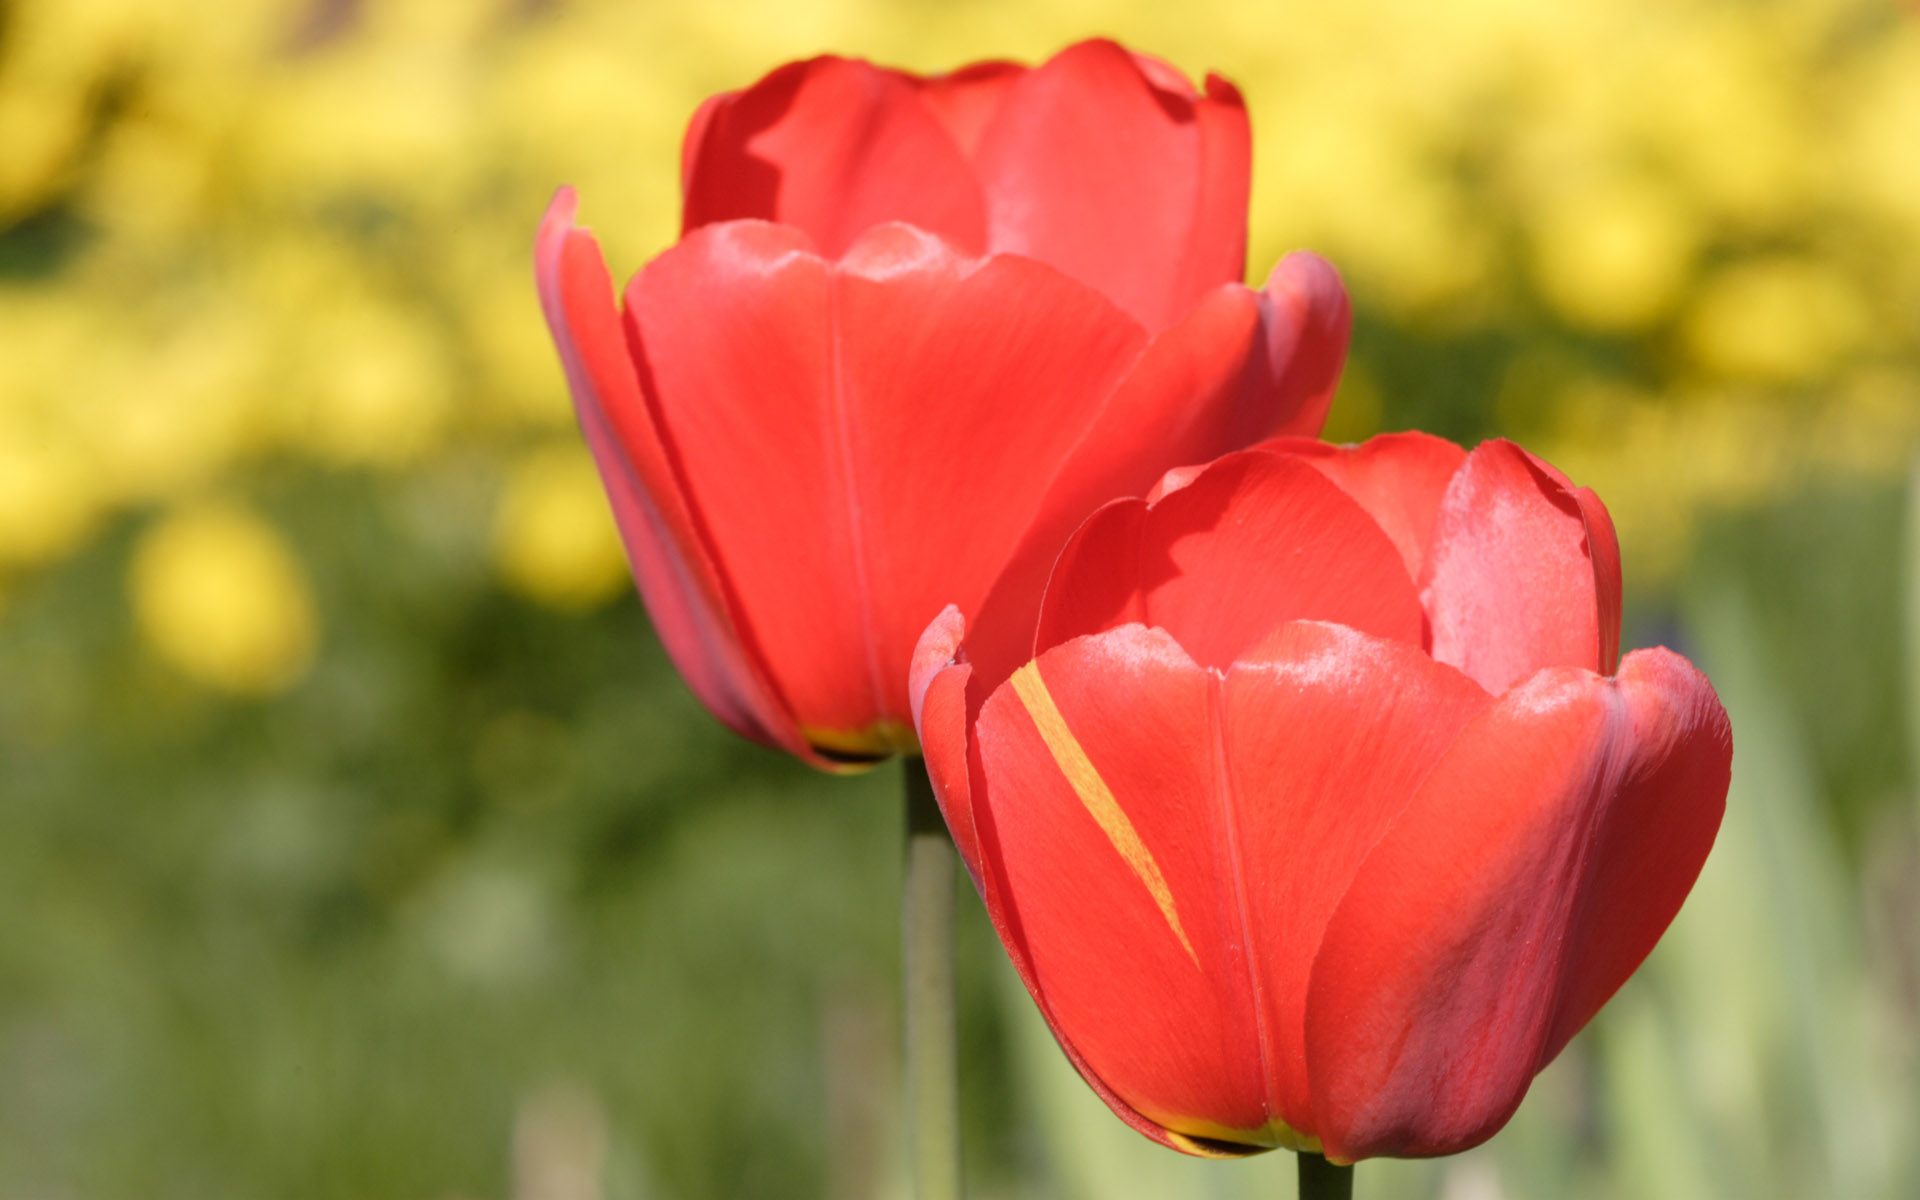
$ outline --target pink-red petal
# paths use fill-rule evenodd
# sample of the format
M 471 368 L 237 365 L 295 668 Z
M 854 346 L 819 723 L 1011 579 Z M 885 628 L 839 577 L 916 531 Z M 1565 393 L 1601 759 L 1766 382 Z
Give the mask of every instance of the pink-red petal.
M 986 130 L 998 113 L 1010 88 L 1028 70 L 1023 65 L 1002 61 L 989 61 L 972 64 L 947 74 L 923 78 L 908 76 L 923 100 L 969 160 L 976 152 Z
M 1030 986 L 1057 1034 L 1126 1106 L 1163 1128 L 1191 1136 L 1257 1135 L 1271 1120 L 1237 911 L 1216 876 L 1224 836 L 1206 747 L 1211 743 L 1210 676 L 1163 633 L 1134 626 L 1059 646 L 1018 673 L 986 701 L 975 729 L 987 794 L 974 800 L 982 850 L 997 877 L 1010 948 L 1026 963 Z
M 1310 466 L 1292 457 L 1256 450 L 1225 456 L 1152 504 L 1139 500 L 1113 502 L 1089 517 L 1060 554 L 1043 600 L 1035 642 L 1036 650 L 1132 621 L 1167 629 L 1198 662 L 1223 669 L 1267 633 L 1288 620 L 1325 620 L 1417 646 L 1422 640 L 1422 617 L 1411 582 L 1391 541 L 1354 501 Z
M 1357 446 L 1344 446 L 1303 439 L 1276 440 L 1263 447 L 1303 457 L 1362 506 L 1395 544 L 1412 580 L 1420 581 L 1442 500 L 1455 473 L 1468 457 L 1465 451 L 1444 439 L 1415 431 L 1379 435 Z
M 827 56 L 785 65 L 746 90 L 713 98 L 698 112 L 684 154 L 684 231 L 735 219 L 762 219 L 803 228 L 827 257 L 837 257 L 872 226 L 897 220 L 936 233 L 971 255 L 986 249 L 986 204 L 970 163 L 940 117 L 924 102 L 916 79 L 861 61 Z
M 916 652 L 912 678 L 915 719 L 926 754 L 926 765 L 947 822 L 1010 961 L 1055 1034 L 1065 1055 L 1095 1093 L 1123 1122 L 1154 1141 L 1189 1154 L 1206 1157 L 1237 1157 L 1266 1148 L 1192 1137 L 1172 1131 L 1142 1114 L 1103 1081 L 1057 1018 L 1039 985 L 1026 945 L 1024 930 L 1017 910 L 1007 902 L 999 864 L 999 840 L 989 805 L 975 802 L 989 794 L 979 749 L 970 736 L 974 705 L 966 694 L 973 672 L 960 658 L 964 621 L 956 609 L 949 608 L 930 625 Z
M 1579 506 L 1586 528 L 1587 544 L 1594 571 L 1598 612 L 1599 662 L 1598 671 L 1602 674 L 1613 674 L 1619 664 L 1623 595 L 1622 569 L 1617 535 L 1610 515 L 1593 489 L 1574 486 L 1562 476 L 1562 480 Z
M 1264 294 L 1230 283 L 1207 293 L 1183 321 L 1155 338 L 1058 474 L 980 612 L 969 640 L 970 656 L 990 688 L 1032 655 L 1033 631 L 1046 581 L 1063 544 L 1090 512 L 1111 499 L 1144 494 L 1170 465 L 1207 462 L 1272 434 L 1316 434 L 1345 355 L 1351 310 L 1336 272 L 1316 256 L 1295 253 L 1278 266 Z
M 1465 725 L 1492 704 L 1492 697 L 1459 672 L 1435 662 L 1414 645 L 1369 637 L 1342 626 L 1297 621 L 1283 626 L 1233 665 L 1221 685 L 1221 766 L 1218 785 L 1234 826 L 1232 876 L 1245 905 L 1248 941 L 1256 947 L 1268 1074 L 1276 1088 L 1278 1112 L 1295 1129 L 1314 1130 L 1315 1122 L 1307 1064 L 1305 1022 L 1309 978 L 1326 926 L 1364 859 Z
M 1572 666 L 1609 674 L 1619 645 L 1620 575 L 1611 525 L 1596 498 L 1578 495 L 1559 473 L 1510 441 L 1491 441 L 1474 450 L 1454 476 L 1442 500 L 1424 570 L 1422 600 L 1432 626 L 1431 653 L 1441 661 L 1459 667 L 1496 694 L 1547 666 Z
M 1323 426 L 1345 363 L 1351 334 L 1352 312 L 1349 297 L 1334 265 L 1310 252 L 1293 252 L 1276 264 L 1259 296 L 1266 362 L 1250 362 L 1251 387 L 1286 399 L 1285 416 L 1255 436 L 1316 437 Z
M 1014 81 L 980 144 L 974 164 L 987 201 L 989 248 L 1036 257 L 1096 286 L 1154 332 L 1178 321 L 1206 291 L 1244 276 L 1250 142 L 1244 106 L 1229 84 L 1210 79 L 1206 94 L 1198 94 L 1170 67 L 1132 55 L 1113 42 L 1095 40 L 1071 47 Z
M 1243 98 L 1236 86 L 1219 74 L 1209 73 L 1197 97 L 1187 89 L 1179 71 L 1168 69 L 1174 80 L 1160 86 L 1164 95 L 1190 97 L 1199 148 L 1200 172 L 1181 272 L 1172 282 L 1173 307 L 1168 308 L 1163 324 L 1179 319 L 1181 297 L 1198 296 L 1221 282 L 1243 282 L 1247 271 L 1247 232 L 1251 185 L 1251 129 Z M 1325 419 L 1324 408 L 1314 422 L 1315 430 Z
M 984 892 L 978 843 L 973 824 L 969 729 L 973 714 L 967 693 L 974 673 L 971 665 L 958 661 L 966 624 L 958 608 L 950 605 L 931 622 L 916 645 L 909 673 L 909 692 L 913 722 L 934 793 L 959 853 L 977 888 Z M 909 762 L 908 770 L 918 769 Z
M 1508 1119 L 1532 1078 L 1643 960 L 1678 909 L 1707 856 L 1723 813 L 1732 749 L 1726 716 L 1705 677 L 1669 650 L 1628 655 L 1616 680 L 1565 667 L 1543 671 L 1507 694 L 1467 727 L 1363 864 L 1329 924 L 1312 973 L 1305 1028 L 1317 1126 L 1329 1154 L 1348 1161 L 1369 1156 L 1455 1153 L 1487 1138 Z
M 870 230 L 836 265 L 818 258 L 798 231 L 753 221 L 703 227 L 651 263 L 629 286 L 627 316 L 649 402 L 770 668 L 808 734 L 827 746 L 884 725 L 897 744 L 907 735 L 909 663 L 918 635 L 945 605 L 976 609 L 1061 462 L 1141 349 L 1143 331 L 1094 292 L 1040 264 L 1019 258 L 967 259 L 925 232 L 894 224 Z
M 568 379 L 582 428 L 604 481 L 638 586 L 669 656 L 697 696 L 721 720 L 744 735 L 817 762 L 733 610 L 726 583 L 699 530 L 698 517 L 687 500 L 644 401 L 612 301 L 611 280 L 592 235 L 573 227 L 576 199 L 571 189 L 561 188 L 545 213 L 536 243 L 536 278 L 544 311 Z

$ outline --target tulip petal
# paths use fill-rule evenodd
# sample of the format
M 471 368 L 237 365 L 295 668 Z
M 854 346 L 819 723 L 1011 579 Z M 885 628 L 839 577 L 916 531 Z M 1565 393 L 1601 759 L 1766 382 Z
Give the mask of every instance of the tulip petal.
M 1316 256 L 1295 253 L 1277 267 L 1265 294 L 1232 283 L 1209 291 L 1183 321 L 1155 338 L 1056 477 L 1022 539 L 981 608 L 969 641 L 970 656 L 990 688 L 1032 655 L 1033 631 L 1046 581 L 1062 546 L 1087 514 L 1111 499 L 1144 494 L 1170 464 L 1203 463 L 1276 433 L 1316 434 L 1345 356 L 1351 309 L 1336 272 Z
M 989 248 L 1038 258 L 1096 286 L 1151 330 L 1165 329 L 1180 319 L 1206 291 L 1244 277 L 1250 138 L 1243 102 L 1230 85 L 1210 77 L 1205 94 L 1196 94 L 1176 70 L 1154 60 L 1135 57 L 1111 41 L 1096 40 L 1074 45 L 1014 82 L 982 141 L 974 163 L 987 200 Z
M 683 197 L 691 193 L 694 185 L 694 175 L 710 129 L 717 115 L 726 111 L 741 94 L 737 91 L 714 94 L 702 101 L 690 119 L 682 140 L 680 157 L 681 187 Z
M 1422 614 L 1393 543 L 1357 504 L 1312 467 L 1293 458 L 1257 450 L 1225 456 L 1155 502 L 1133 500 L 1111 503 L 1088 518 L 1062 551 L 1043 599 L 1035 642 L 1036 650 L 1135 620 L 1168 630 L 1198 662 L 1223 669 L 1267 633 L 1288 620 L 1325 620 L 1417 646 L 1422 641 Z
M 1064 1053 L 1089 1086 L 1125 1123 L 1156 1142 L 1200 1157 L 1239 1157 L 1268 1148 L 1179 1134 L 1144 1116 L 1106 1084 L 1061 1025 L 1040 988 L 1027 952 L 1020 918 L 1007 904 L 996 861 L 999 845 L 990 813 L 984 811 L 979 825 L 993 853 L 987 853 L 975 824 L 975 800 L 987 795 L 979 749 L 968 736 L 974 707 L 966 695 L 973 670 L 959 659 L 964 623 L 957 609 L 949 608 L 930 625 L 916 652 L 912 686 L 916 720 L 934 790 L 957 846 L 1014 968 L 1054 1032 Z
M 1276 439 L 1261 447 L 1303 457 L 1362 506 L 1389 537 L 1401 555 L 1411 579 L 1420 580 L 1442 500 L 1455 473 L 1467 458 L 1466 452 L 1452 443 L 1418 431 L 1382 434 L 1356 446 L 1344 446 L 1298 438 Z
M 976 153 L 986 130 L 997 115 L 1010 88 L 1028 70 L 1024 66 L 1003 60 L 973 63 L 952 73 L 924 78 L 907 77 L 919 91 L 923 101 L 940 121 L 961 151 L 970 158 Z
M 562 360 L 583 431 L 603 479 L 639 590 L 670 658 L 695 694 L 722 721 L 744 735 L 822 765 L 801 737 L 794 719 L 737 621 L 727 589 L 644 401 L 612 301 L 612 283 L 592 235 L 573 226 L 577 198 L 570 188 L 561 188 L 543 218 L 536 244 L 536 276 L 543 309 Z
M 1256 390 L 1265 390 L 1280 400 L 1284 415 L 1255 436 L 1317 437 L 1325 421 L 1345 363 L 1351 334 L 1352 313 L 1350 300 L 1337 269 L 1323 258 L 1307 252 L 1293 252 L 1276 264 L 1259 296 L 1265 334 L 1266 363 L 1252 363 Z
M 1610 675 L 1616 671 L 1620 658 L 1623 586 L 1620 552 L 1616 531 L 1610 516 L 1596 492 L 1589 488 L 1575 486 L 1549 464 L 1544 464 L 1576 500 L 1586 525 L 1587 545 L 1595 576 L 1599 642 L 1598 673 Z
M 1267 1027 L 1268 1069 L 1278 1088 L 1280 1116 L 1297 1129 L 1315 1128 L 1307 1066 L 1305 1023 L 1309 977 L 1326 926 L 1363 860 L 1467 722 L 1490 706 L 1494 699 L 1466 676 L 1429 658 L 1418 646 L 1373 638 L 1338 625 L 1299 621 L 1285 625 L 1235 663 L 1224 679 L 1223 766 L 1219 782 L 1235 822 L 1236 877 L 1246 905 L 1249 943 L 1260 948 L 1256 965 Z
M 1141 329 L 1094 292 L 1040 264 L 1019 258 L 966 259 L 929 234 L 902 226 L 878 226 L 832 265 L 811 254 L 800 231 L 755 222 L 736 222 L 699 229 L 650 264 L 627 289 L 628 319 L 649 400 L 771 670 L 815 743 L 850 752 L 911 747 L 907 680 L 914 645 L 926 624 L 949 602 L 974 610 L 1029 520 L 1051 476 L 1033 465 L 1058 463 L 1081 437 L 1145 338 Z
M 1662 649 L 1628 655 L 1616 680 L 1569 668 L 1546 669 L 1502 697 L 1466 728 L 1362 866 L 1329 924 L 1311 976 L 1306 1019 L 1307 1052 L 1318 1130 L 1330 1155 L 1346 1161 L 1379 1154 L 1415 1156 L 1458 1152 L 1490 1137 L 1511 1115 L 1530 1081 L 1642 961 L 1674 916 L 1705 860 L 1722 817 L 1732 748 L 1726 716 L 1706 679 L 1681 657 Z
M 1610 674 L 1618 649 L 1620 610 L 1619 559 L 1612 527 L 1596 497 L 1571 487 L 1561 474 L 1511 442 L 1491 440 L 1473 451 L 1453 478 L 1442 501 L 1424 571 L 1422 601 L 1431 623 L 1433 657 L 1463 669 L 1496 695 L 1543 667 L 1568 665 Z
M 1131 626 L 1061 645 L 1019 671 L 986 701 L 974 730 L 986 790 L 973 801 L 981 852 L 996 880 L 1003 936 L 1058 1037 L 1119 1102 L 1115 1111 L 1185 1135 L 1272 1145 L 1271 1118 L 1237 909 L 1219 883 L 1221 824 L 1207 748 L 1212 745 L 1210 676 L 1163 632 Z
M 893 221 L 908 223 L 942 236 L 968 253 L 979 254 L 986 246 L 985 202 L 971 165 L 939 116 L 923 100 L 916 80 L 862 61 L 826 56 L 780 67 L 747 90 L 715 98 L 699 111 L 685 151 L 683 232 L 734 219 L 764 219 L 805 229 L 825 255 L 836 258 L 871 226 Z
M 915 729 L 935 796 L 958 851 L 978 890 L 985 891 L 972 812 L 972 788 L 968 730 L 974 713 L 968 695 L 974 672 L 971 665 L 957 661 L 966 625 L 958 608 L 949 604 L 930 624 L 915 647 L 909 678 L 909 692 Z

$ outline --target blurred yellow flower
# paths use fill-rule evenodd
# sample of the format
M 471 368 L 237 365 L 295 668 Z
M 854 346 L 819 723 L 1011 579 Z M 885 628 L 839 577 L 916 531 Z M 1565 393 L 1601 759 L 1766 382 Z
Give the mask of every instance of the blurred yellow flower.
M 1735 264 L 1712 275 L 1698 293 L 1683 326 L 1684 345 L 1694 363 L 1717 375 L 1766 383 L 1788 384 L 1819 379 L 1860 343 L 1869 324 L 1866 306 L 1851 281 L 1828 264 L 1807 258 L 1774 257 Z
M 119 123 L 106 137 L 97 166 L 83 189 L 83 203 L 89 214 L 116 233 L 152 243 L 185 236 L 204 211 L 207 190 L 212 184 L 209 147 L 184 131 L 153 120 L 132 120 Z
M 1544 296 L 1570 323 L 1605 332 L 1631 331 L 1646 327 L 1664 315 L 1679 298 L 1703 233 L 1683 197 L 1648 180 L 1613 179 L 1566 189 L 1542 203 L 1532 217 L 1532 243 L 1534 273 Z
M 105 493 L 114 503 L 129 505 L 160 501 L 207 484 L 251 447 L 259 414 L 257 399 L 270 376 L 264 321 L 216 297 L 199 297 L 189 310 L 163 320 L 135 321 L 123 317 L 115 330 L 65 366 L 72 393 L 49 407 L 83 446 Z
M 583 448 L 567 444 L 538 450 L 522 459 L 511 471 L 494 520 L 494 559 L 503 578 L 512 588 L 540 602 L 565 610 L 581 610 L 597 606 L 627 590 L 625 557 L 592 459 Z
M 438 268 L 450 289 L 468 298 L 458 314 L 480 390 L 468 412 L 488 429 L 513 436 L 531 430 L 542 434 L 573 427 L 573 412 L 559 361 L 542 317 L 537 295 L 529 283 L 531 265 L 516 228 L 504 223 L 493 236 L 449 246 L 447 258 Z
M 303 330 L 305 413 L 296 405 L 287 414 L 294 418 L 296 442 L 323 458 L 342 463 L 400 465 L 414 461 L 438 442 L 451 405 L 451 366 L 441 337 L 415 311 L 362 298 L 328 305 L 308 315 Z
M 1771 228 L 1794 221 L 1816 181 L 1810 165 L 1818 134 L 1809 121 L 1816 97 L 1807 85 L 1816 48 L 1783 35 L 1766 13 L 1714 4 L 1675 17 L 1669 34 L 1654 40 L 1641 52 L 1642 68 L 1623 96 L 1623 119 L 1650 156 L 1664 162 L 1711 211 L 1736 226 Z
M 1417 131 L 1378 112 L 1379 100 L 1351 82 L 1322 81 L 1325 87 L 1292 95 L 1293 106 L 1279 116 L 1276 141 L 1255 149 L 1256 194 L 1276 197 L 1273 210 L 1255 207 L 1253 271 L 1261 276 L 1283 250 L 1308 246 L 1330 257 L 1363 299 L 1387 305 L 1398 315 L 1427 316 L 1470 300 L 1489 274 L 1492 252 L 1486 226 L 1469 204 L 1452 172 L 1432 160 Z
M 6 148 L 0 155 L 0 221 L 29 212 L 55 193 L 75 159 L 87 132 L 86 93 L 0 76 L 0 147 Z
M 477 65 L 447 45 L 398 43 L 356 39 L 344 45 L 323 47 L 276 85 L 261 90 L 247 115 L 244 162 L 254 184 L 265 194 L 296 203 L 306 196 L 341 195 L 441 210 L 453 204 L 482 162 L 472 151 Z
M 91 533 L 101 508 L 98 475 L 83 455 L 69 446 L 42 442 L 35 444 L 16 441 L 0 428 L 0 566 L 36 566 L 68 552 Z
M 1847 76 L 1836 175 L 1847 182 L 1848 190 L 1875 208 L 1877 214 L 1894 222 L 1897 232 L 1908 240 L 1902 259 L 1911 271 L 1920 264 L 1912 250 L 1912 240 L 1920 240 L 1920 155 L 1912 149 L 1920 137 L 1920 19 L 1913 19 L 1891 31 L 1883 44 L 1876 46 L 1859 70 Z M 1910 275 L 1910 282 L 1920 285 L 1920 278 Z
M 270 524 L 242 507 L 209 501 L 172 514 L 144 533 L 135 553 L 128 582 L 137 625 L 157 655 L 188 677 L 216 689 L 247 695 L 271 695 L 300 680 L 311 665 L 318 637 L 317 617 L 309 583 L 292 550 Z

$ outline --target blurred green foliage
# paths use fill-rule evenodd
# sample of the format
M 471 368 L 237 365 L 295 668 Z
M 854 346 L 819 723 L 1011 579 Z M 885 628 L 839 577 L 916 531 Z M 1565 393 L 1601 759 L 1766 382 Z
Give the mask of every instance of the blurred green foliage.
M 1097 31 L 1240 82 L 1255 116 L 1254 274 L 1293 244 L 1322 249 L 1345 269 L 1359 307 L 1354 361 L 1330 435 L 1420 425 L 1459 439 L 1519 435 L 1600 492 L 1621 519 L 1633 644 L 1673 643 L 1709 670 L 1733 715 L 1738 757 L 1727 825 L 1694 898 L 1646 968 L 1543 1077 L 1507 1132 L 1457 1161 L 1364 1165 L 1360 1195 L 1467 1200 L 1537 1197 L 1909 1198 L 1920 1182 L 1920 503 L 1905 483 L 1920 413 L 1920 20 L 1883 0 L 1286 5 L 877 0 L 696 6 L 581 0 L 0 1 L 0 1195 L 30 1197 L 681 1198 L 902 1196 L 896 1139 L 898 806 L 896 770 L 831 780 L 726 735 L 676 681 L 629 590 L 532 296 L 528 242 L 551 187 L 571 181 L 621 271 L 672 237 L 678 130 L 699 97 L 826 48 L 932 70 L 991 55 L 1034 58 Z M 1165 1153 L 1115 1122 L 1060 1060 L 970 899 L 962 922 L 969 1177 L 978 1197 L 1285 1196 L 1287 1156 L 1208 1164 Z

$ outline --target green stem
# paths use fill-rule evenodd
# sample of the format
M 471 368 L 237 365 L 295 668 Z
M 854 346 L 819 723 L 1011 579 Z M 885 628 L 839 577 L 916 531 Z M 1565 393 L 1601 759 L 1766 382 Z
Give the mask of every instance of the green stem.
M 1351 1200 L 1352 1192 L 1353 1166 L 1337 1166 L 1319 1154 L 1302 1151 L 1297 1154 L 1299 1200 Z
M 903 900 L 907 1111 L 914 1196 L 919 1200 L 959 1200 L 961 1188 L 954 955 L 954 929 L 956 902 L 956 855 L 920 756 L 904 760 L 906 851 Z

